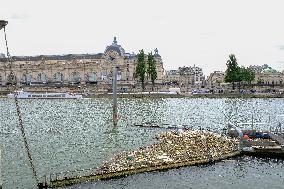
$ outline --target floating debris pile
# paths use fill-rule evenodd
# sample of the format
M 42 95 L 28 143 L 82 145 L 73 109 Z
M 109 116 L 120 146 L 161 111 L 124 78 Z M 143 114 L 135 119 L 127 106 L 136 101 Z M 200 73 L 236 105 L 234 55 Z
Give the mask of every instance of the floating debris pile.
M 103 179 L 107 179 L 124 176 L 137 173 L 162 170 L 184 166 L 206 163 L 223 159 L 240 154 L 239 148 L 239 140 L 229 138 L 213 133 L 209 132 L 186 130 L 181 130 L 164 132 L 156 136 L 158 142 L 148 146 L 142 147 L 136 150 L 128 152 L 123 152 L 116 155 L 109 160 L 104 162 L 96 171 L 84 176 L 68 177 L 61 179 L 52 180 L 49 187 L 60 187 L 75 184 L 80 182 L 93 181 Z
M 102 166 L 98 170 L 97 174 L 101 174 L 133 170 L 150 167 L 156 166 L 160 166 L 170 164 L 174 164 L 198 161 L 202 161 L 207 162 L 221 159 L 234 152 L 238 152 L 238 141 L 230 139 L 214 133 L 209 132 L 185 130 L 180 130 L 176 131 L 171 131 L 162 133 L 157 136 L 158 141 L 159 142 L 145 147 L 142 147 L 137 150 L 132 151 L 128 152 L 124 152 L 116 155 L 108 161 L 104 162 Z

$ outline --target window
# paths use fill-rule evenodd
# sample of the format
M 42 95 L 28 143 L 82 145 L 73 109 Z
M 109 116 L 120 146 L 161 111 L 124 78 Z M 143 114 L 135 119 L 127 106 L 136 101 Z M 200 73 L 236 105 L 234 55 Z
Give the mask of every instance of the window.
M 58 72 L 54 74 L 53 77 L 54 81 L 57 82 L 63 82 L 64 78 L 63 74 L 59 72 Z

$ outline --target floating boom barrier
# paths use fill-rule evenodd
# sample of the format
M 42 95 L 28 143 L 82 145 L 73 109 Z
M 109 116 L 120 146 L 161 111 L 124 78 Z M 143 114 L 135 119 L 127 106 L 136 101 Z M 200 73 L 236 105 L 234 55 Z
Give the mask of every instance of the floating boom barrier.
M 101 174 L 97 174 L 85 176 L 80 176 L 71 178 L 67 178 L 59 180 L 55 180 L 51 181 L 49 187 L 53 188 L 67 186 L 84 182 L 88 182 L 101 180 L 105 180 L 109 179 L 122 177 L 130 175 L 135 174 L 146 172 L 160 171 L 164 170 L 177 168 L 187 166 L 198 165 L 210 163 L 215 161 L 219 161 L 225 159 L 226 159 L 240 155 L 240 151 L 235 151 L 224 155 L 222 158 L 213 158 L 212 160 L 204 159 L 200 159 L 188 160 L 183 162 L 179 162 L 167 164 L 151 166 L 143 168 L 141 168 L 130 170 L 120 171 L 108 173 Z
M 114 178 L 128 176 L 128 175 L 146 172 L 159 171 L 187 166 L 211 163 L 236 156 L 240 154 L 239 145 L 239 141 L 209 132 L 186 130 L 179 130 L 177 131 L 170 131 L 161 133 L 157 137 L 158 143 L 143 147 L 133 151 L 120 153 L 116 155 L 109 160 L 105 162 L 95 171 L 87 175 L 79 176 L 55 178 L 54 180 L 50 180 L 49 187 L 53 188 L 71 185 L 89 181 L 95 181 Z

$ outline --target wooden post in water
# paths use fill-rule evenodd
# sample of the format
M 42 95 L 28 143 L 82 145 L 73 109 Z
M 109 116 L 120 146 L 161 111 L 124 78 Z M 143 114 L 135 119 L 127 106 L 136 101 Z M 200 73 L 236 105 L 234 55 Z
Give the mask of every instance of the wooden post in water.
M 113 122 L 114 126 L 117 126 L 118 119 L 117 112 L 118 114 L 117 105 L 117 67 L 115 63 L 114 62 L 113 77 Z M 115 61 L 115 60 L 116 59 L 112 60 Z
M 117 126 L 118 119 L 117 112 L 118 112 L 117 109 L 117 72 L 118 66 L 116 64 L 116 59 L 118 56 L 119 55 L 117 51 L 112 50 L 108 52 L 107 53 L 107 59 L 113 66 L 112 86 L 113 98 L 113 122 L 114 126 Z M 116 38 L 114 38 L 114 43 L 116 43 Z

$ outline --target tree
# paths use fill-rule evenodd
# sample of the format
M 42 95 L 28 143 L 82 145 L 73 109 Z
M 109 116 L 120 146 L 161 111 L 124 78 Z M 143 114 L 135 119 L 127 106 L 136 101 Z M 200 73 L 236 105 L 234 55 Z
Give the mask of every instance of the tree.
M 153 90 L 155 81 L 157 78 L 156 60 L 155 59 L 153 54 L 152 53 L 151 51 L 149 54 L 148 52 L 148 60 L 147 73 L 150 78 L 152 85 L 152 92 Z
M 241 77 L 241 81 L 246 82 L 249 84 L 252 84 L 250 83 L 254 80 L 255 76 L 255 73 L 252 69 L 243 67 L 241 67 L 241 72 L 240 70 Z
M 255 78 L 255 73 L 253 69 L 249 68 L 247 68 L 247 76 L 248 74 L 247 79 L 247 81 L 250 85 L 251 83 Z
M 263 84 L 264 82 L 264 80 L 259 78 L 257 80 L 257 84 Z
M 145 85 L 144 86 L 145 78 L 146 69 L 145 60 L 145 54 L 143 48 L 142 51 L 141 49 L 137 55 L 137 64 L 135 72 L 135 77 L 140 81 L 142 86 L 142 90 L 144 91 Z
M 239 67 L 236 59 L 234 54 L 230 54 L 232 55 L 229 55 L 229 59 L 226 64 L 227 66 L 227 68 L 225 76 L 225 82 L 229 82 L 232 83 L 233 86 L 232 87 L 234 91 L 235 87 L 235 82 L 240 82 L 241 78 L 240 77 L 240 67 Z

